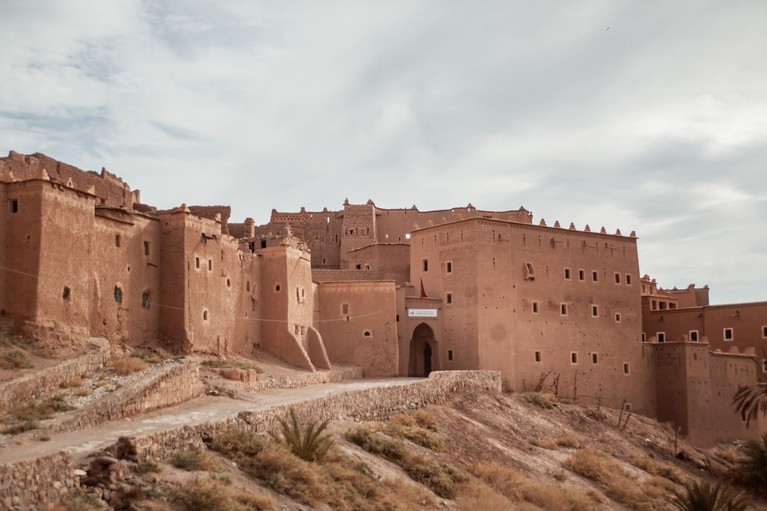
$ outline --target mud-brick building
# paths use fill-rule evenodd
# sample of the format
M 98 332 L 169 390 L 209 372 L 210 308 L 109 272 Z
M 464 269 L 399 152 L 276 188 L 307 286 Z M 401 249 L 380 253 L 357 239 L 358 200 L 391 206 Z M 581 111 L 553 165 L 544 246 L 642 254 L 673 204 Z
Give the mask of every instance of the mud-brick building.
M 729 403 L 738 386 L 754 384 L 767 375 L 767 303 L 710 306 L 707 288 L 663 291 L 647 276 L 640 278 L 636 235 L 537 222 L 525 208 L 498 212 L 478 210 L 472 206 L 433 211 L 377 208 L 374 203 L 344 204 L 342 210 L 289 213 L 273 211 L 269 223 L 259 226 L 251 219 L 232 224 L 227 206 L 185 206 L 162 212 L 141 202 L 140 193 L 109 171 L 85 172 L 40 154 L 22 155 L 12 152 L 0 161 L 0 276 L 0 314 L 30 335 L 58 344 L 97 335 L 125 345 L 157 344 L 181 352 L 252 354 L 262 349 L 306 370 L 328 369 L 333 363 L 359 365 L 368 376 L 425 376 L 434 370 L 491 369 L 500 371 L 506 388 L 516 391 L 544 389 L 578 402 L 625 408 L 672 423 L 697 443 L 756 436 L 763 427 L 747 429 Z

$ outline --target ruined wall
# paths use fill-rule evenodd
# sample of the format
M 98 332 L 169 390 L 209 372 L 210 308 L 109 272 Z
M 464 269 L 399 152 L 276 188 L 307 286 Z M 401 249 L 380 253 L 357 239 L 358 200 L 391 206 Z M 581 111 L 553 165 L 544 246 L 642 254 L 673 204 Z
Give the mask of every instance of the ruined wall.
M 357 365 L 363 368 L 365 376 L 395 376 L 399 374 L 399 351 L 396 330 L 396 294 L 394 282 L 332 282 L 318 284 L 319 318 L 316 325 L 323 338 L 329 358 L 335 362 Z
M 0 180 L 8 182 L 13 180 L 22 181 L 38 178 L 44 169 L 52 182 L 70 186 L 78 190 L 87 191 L 93 186 L 93 192 L 98 198 L 99 204 L 115 207 L 131 207 L 135 203 L 140 203 L 140 195 L 138 190 L 132 191 L 128 185 L 120 178 L 104 169 L 99 173 L 91 171 L 83 171 L 73 166 L 60 162 L 40 153 L 29 155 L 22 155 L 11 151 L 7 157 L 0 159 Z
M 12 464 L 0 464 L 0 508 L 7 510 L 34 511 L 40 510 L 42 505 L 58 501 L 61 497 L 73 492 L 80 487 L 80 477 L 74 472 L 77 468 L 71 455 L 67 453 L 61 452 L 52 455 L 28 461 L 19 462 Z

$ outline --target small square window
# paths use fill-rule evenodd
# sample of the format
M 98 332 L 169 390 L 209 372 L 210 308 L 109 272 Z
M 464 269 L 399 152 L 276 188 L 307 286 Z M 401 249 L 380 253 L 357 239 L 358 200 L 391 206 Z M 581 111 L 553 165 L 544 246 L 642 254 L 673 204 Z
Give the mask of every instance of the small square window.
M 628 362 L 624 362 L 623 365 L 623 374 L 625 375 L 629 375 L 630 373 L 630 365 Z
M 598 272 L 596 271 L 592 271 L 592 281 L 594 282 L 598 282 L 599 278 Z
M 724 328 L 723 331 L 723 339 L 726 341 L 732 341 L 734 338 L 734 332 L 733 328 Z
M 452 293 L 448 292 L 447 294 L 446 292 L 446 303 L 448 304 L 452 304 Z
M 356 264 L 355 267 L 356 270 L 360 270 L 362 269 L 362 265 L 360 264 Z
M 571 352 L 570 355 L 570 360 L 571 364 L 577 364 L 578 362 L 578 356 L 577 352 Z
M 626 285 L 632 285 L 632 278 L 631 274 L 625 274 L 625 281 Z
M 423 259 L 422 262 L 422 271 L 424 272 L 428 272 L 429 264 L 428 259 Z
M 762 338 L 767 338 L 767 326 L 762 326 Z
M 597 353 L 593 353 L 592 352 L 591 357 L 592 364 L 598 364 L 599 362 L 599 358 Z
M 597 317 L 599 316 L 599 312 L 598 305 L 592 305 L 591 308 L 591 313 L 592 317 Z
M 666 339 L 665 337 L 665 333 L 663 332 L 657 332 L 656 334 L 657 342 L 660 343 L 664 343 Z
M 696 330 L 693 330 L 689 331 L 689 340 L 693 342 L 698 342 L 699 340 L 699 332 Z
M 616 323 L 620 323 L 622 319 L 621 317 L 621 313 L 615 313 L 615 321 Z
M 567 280 L 571 280 L 571 269 L 569 268 L 564 268 L 564 279 Z
M 452 350 L 448 350 L 448 360 L 451 361 L 453 360 L 453 352 Z
M 615 284 L 620 284 L 621 282 L 621 277 L 620 273 L 616 273 L 618 272 L 614 273 L 614 280 Z
M 566 303 L 562 303 L 560 306 L 560 313 L 562 316 L 566 316 L 567 314 L 567 305 Z
M 533 301 L 532 304 L 532 313 L 534 314 L 538 314 L 539 312 L 539 302 L 537 301 Z
M 535 351 L 534 354 L 534 358 L 535 362 L 541 362 L 542 360 L 542 352 L 540 351 Z
M 452 273 L 452 263 L 451 261 L 447 261 L 446 264 L 446 273 Z
M 624 410 L 628 412 L 630 412 L 632 409 L 632 404 L 627 402 L 627 403 L 624 404 Z
M 579 269 L 578 272 L 578 280 L 580 281 L 584 281 L 585 279 L 585 270 L 581 269 Z

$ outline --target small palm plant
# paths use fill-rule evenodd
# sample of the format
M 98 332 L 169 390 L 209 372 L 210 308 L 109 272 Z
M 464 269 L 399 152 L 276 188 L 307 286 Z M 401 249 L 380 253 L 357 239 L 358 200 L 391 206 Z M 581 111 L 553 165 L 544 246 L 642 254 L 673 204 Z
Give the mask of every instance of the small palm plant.
M 737 481 L 746 486 L 753 488 L 763 495 L 767 495 L 767 434 L 763 434 L 758 440 L 748 440 L 742 449 L 742 457 L 738 462 L 735 472 L 735 476 Z
M 300 424 L 296 413 L 294 409 L 290 407 L 289 420 L 279 419 L 280 424 L 281 436 L 273 433 L 272 435 L 274 439 L 283 444 L 295 455 L 304 460 L 310 462 L 320 462 L 326 456 L 333 444 L 333 440 L 327 434 L 323 434 L 330 421 L 326 420 L 320 423 L 313 421 L 308 422 L 305 427 Z
M 767 386 L 763 385 L 757 385 L 753 386 L 745 386 L 739 387 L 733 398 L 733 404 L 737 411 L 746 422 L 747 428 L 752 420 L 756 420 L 759 415 L 767 415 Z
M 677 509 L 681 511 L 745 511 L 749 506 L 748 502 L 745 496 L 739 492 L 735 492 L 721 483 L 712 484 L 708 482 L 689 481 L 683 484 L 684 490 L 681 492 L 677 491 L 671 499 L 671 504 Z

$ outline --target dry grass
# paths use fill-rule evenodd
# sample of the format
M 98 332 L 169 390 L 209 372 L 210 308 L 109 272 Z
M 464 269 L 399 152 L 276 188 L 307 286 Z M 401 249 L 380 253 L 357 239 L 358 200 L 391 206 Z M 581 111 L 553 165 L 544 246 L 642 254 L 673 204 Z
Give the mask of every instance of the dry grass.
M 534 446 L 550 450 L 558 450 L 558 443 L 548 439 L 544 439 L 532 438 L 529 439 L 529 443 Z
M 29 359 L 25 353 L 19 350 L 9 350 L 11 351 L 6 351 L 0 354 L 0 369 L 21 369 L 34 367 L 33 363 Z
M 60 384 L 60 388 L 75 388 L 80 387 L 84 384 L 85 380 L 80 376 L 76 376 Z
M 211 480 L 193 479 L 172 492 L 172 499 L 176 502 L 182 504 L 187 511 L 267 511 L 274 509 L 274 502 L 271 497 L 251 492 L 246 492 L 232 488 L 217 481 Z
M 130 356 L 144 361 L 151 364 L 155 364 L 167 359 L 173 358 L 173 355 L 160 348 L 146 346 L 137 348 L 132 351 Z
M 206 451 L 199 449 L 190 449 L 176 454 L 172 460 L 173 466 L 188 471 L 217 471 L 218 467 L 212 455 Z
M 97 497 L 93 496 L 66 496 L 61 498 L 58 503 L 55 504 L 53 508 L 56 511 L 90 511 L 103 509 L 103 501 Z
M 550 409 L 557 405 L 557 399 L 555 395 L 550 393 L 534 392 L 526 392 L 524 395 L 525 400 L 530 403 L 545 409 Z
M 496 492 L 512 502 L 527 505 L 526 507 L 518 506 L 519 509 L 535 509 L 573 511 L 587 511 L 593 509 L 598 501 L 592 496 L 580 490 L 572 488 L 565 489 L 558 485 L 527 477 L 516 470 L 496 463 L 476 464 L 472 470 L 475 476 Z
M 124 376 L 146 369 L 148 366 L 146 362 L 138 358 L 132 357 L 120 357 L 112 360 L 111 365 L 116 374 Z
M 489 511 L 507 511 L 511 509 L 516 509 L 510 501 L 503 495 L 482 481 L 474 479 L 469 483 L 463 486 L 460 490 L 455 500 L 459 509 L 463 511 L 474 511 L 478 510 Z
M 39 421 L 51 419 L 57 413 L 74 409 L 64 399 L 60 394 L 47 399 L 34 401 L 26 404 L 15 407 L 7 411 L 5 415 L 0 419 L 0 422 L 6 426 L 1 432 L 5 434 L 18 434 L 22 432 L 39 428 Z
M 627 459 L 632 465 L 652 475 L 661 477 L 678 484 L 683 484 L 684 478 L 678 469 L 672 465 L 664 462 L 657 462 L 650 458 L 635 456 L 631 456 Z
M 423 447 L 436 451 L 442 451 L 444 447 L 442 439 L 438 433 L 437 421 L 435 417 L 427 412 L 419 409 L 416 413 L 403 413 L 392 418 L 388 421 L 384 430 L 388 435 L 406 439 Z
M 611 457 L 599 452 L 590 450 L 581 450 L 564 463 L 565 467 L 582 476 L 599 483 L 603 488 L 606 495 L 632 509 L 640 511 L 656 509 L 665 505 L 670 494 L 666 489 L 665 485 L 658 484 L 658 478 L 653 479 L 652 491 L 648 492 L 648 485 L 644 484 L 640 487 L 635 479 L 628 474 L 618 462 Z
M 556 443 L 559 447 L 568 448 L 580 449 L 581 445 L 580 441 L 574 436 L 565 436 L 556 438 Z
M 212 359 L 207 359 L 201 362 L 202 366 L 213 368 L 229 368 L 247 370 L 254 370 L 259 374 L 263 374 L 263 369 L 248 361 L 235 360 L 220 358 L 210 358 Z

